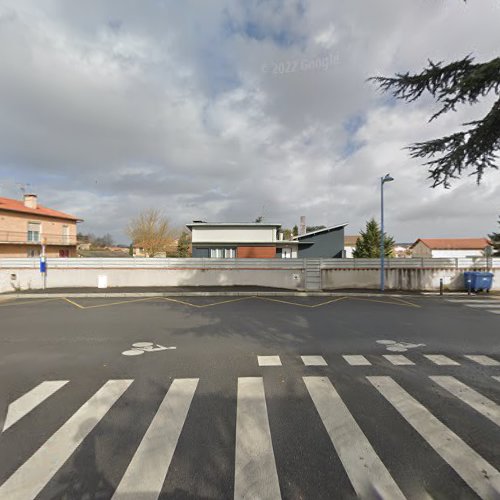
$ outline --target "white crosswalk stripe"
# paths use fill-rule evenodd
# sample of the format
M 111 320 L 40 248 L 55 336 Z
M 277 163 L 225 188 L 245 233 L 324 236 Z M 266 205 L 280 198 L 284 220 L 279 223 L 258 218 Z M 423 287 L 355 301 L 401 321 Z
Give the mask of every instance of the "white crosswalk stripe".
M 486 366 L 500 366 L 500 362 L 488 356 L 484 355 L 465 355 L 465 357 L 481 365 Z
M 280 490 L 273 449 L 268 419 L 263 379 L 258 377 L 238 378 L 235 466 L 234 499 L 250 499 L 259 498 L 272 500 L 281 498 Z
M 436 383 L 464 402 L 499 426 L 500 426 L 500 407 L 495 403 L 460 381 L 451 376 L 431 376 L 430 378 Z
M 391 378 L 386 376 L 366 377 L 382 395 L 402 416 L 482 499 L 500 498 L 500 473 L 453 432 L 441 422 L 427 409 L 409 394 Z
M 444 355 L 443 355 L 424 354 L 424 358 L 425 357 L 434 363 L 434 364 L 442 366 L 457 366 L 461 364 L 457 362 Z
M 404 499 L 405 497 L 370 444 L 365 435 L 331 383 L 327 377 L 303 377 L 305 384 L 322 420 L 357 495 L 362 499 L 379 498 Z
M 500 300 L 492 298 L 463 298 L 459 299 L 445 299 L 451 303 L 463 305 L 470 308 L 484 310 L 490 313 L 496 314 L 500 314 Z
M 166 395 L 153 419 L 112 498 L 116 500 L 135 498 L 141 498 L 141 500 L 157 500 L 164 481 L 181 432 L 198 383 L 198 379 L 176 379 L 172 383 Z
M 342 356 L 347 363 L 352 366 L 367 366 L 371 365 L 371 363 L 365 356 L 361 355 L 344 355 Z
M 62 387 L 69 381 L 63 380 L 61 381 L 44 381 L 9 405 L 3 428 L 3 432 L 13 425 Z
M 36 497 L 52 477 L 82 442 L 130 385 L 133 380 L 109 380 L 57 431 L 4 483 L 0 487 L 0 498 L 12 500 L 23 500 Z
M 329 439 L 355 492 L 359 498 L 403 499 L 408 492 L 398 483 L 400 476 L 383 462 L 384 450 L 377 450 L 381 442 L 369 442 L 374 430 L 363 429 L 366 419 L 359 419 L 337 390 L 335 382 L 324 376 L 305 376 L 297 380 L 308 395 L 301 403 L 319 416 L 318 440 Z M 227 483 L 234 481 L 234 499 L 266 498 L 280 500 L 288 480 L 281 477 L 272 437 L 279 431 L 280 421 L 269 417 L 263 377 L 242 377 L 237 379 L 236 389 L 235 426 L 230 434 L 234 439 L 234 477 L 227 478 Z M 194 411 L 190 409 L 197 395 L 199 378 L 173 380 L 151 420 L 145 427 L 138 446 L 130 454 L 131 458 L 122 468 L 115 483 L 114 500 L 130 499 L 155 500 L 160 497 L 165 483 L 169 489 L 169 474 L 186 422 Z M 54 477 L 84 441 L 101 421 L 106 430 L 106 419 L 114 420 L 119 413 L 108 412 L 122 395 L 125 399 L 117 412 L 127 407 L 128 390 L 133 380 L 109 380 L 20 466 L 0 486 L 0 499 L 17 500 L 36 497 L 54 479 L 54 488 L 59 476 Z M 391 405 L 434 451 L 482 498 L 500 498 L 500 472 L 457 434 L 435 417 L 431 409 L 418 401 L 390 376 L 362 376 L 363 381 L 385 406 Z M 500 406 L 452 375 L 432 375 L 421 379 L 435 399 L 436 384 L 460 405 L 464 404 L 475 410 L 466 415 L 466 419 L 489 420 L 500 427 Z M 16 400 L 9 421 L 9 433 L 24 432 L 28 422 L 13 425 L 36 406 L 53 404 L 49 396 L 68 383 L 62 380 L 44 382 Z M 392 432 L 390 417 L 385 411 L 376 432 Z M 500 375 L 484 375 L 491 385 L 500 382 Z M 446 367 L 449 360 L 438 357 L 433 361 Z M 301 447 L 314 446 L 314 441 L 304 440 Z M 376 405 L 373 409 L 375 420 L 380 410 Z M 81 471 L 76 469 L 70 476 L 75 478 Z M 364 361 L 353 357 L 354 363 Z M 397 455 L 398 448 L 390 452 Z M 397 459 L 408 460 L 403 455 Z
M 400 366 L 401 365 L 414 365 L 414 363 L 405 356 L 403 355 L 383 355 L 384 358 L 388 360 L 391 364 Z

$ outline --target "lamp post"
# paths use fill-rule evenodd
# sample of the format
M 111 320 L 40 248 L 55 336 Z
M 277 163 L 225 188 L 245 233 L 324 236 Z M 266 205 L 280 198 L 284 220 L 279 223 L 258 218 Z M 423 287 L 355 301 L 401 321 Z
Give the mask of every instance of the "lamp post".
M 383 293 L 385 286 L 385 268 L 384 270 L 385 263 L 384 240 L 384 183 L 394 181 L 394 178 L 389 175 L 391 174 L 386 174 L 385 176 L 380 178 L 381 192 L 381 226 L 380 249 L 380 257 L 381 261 L 380 266 L 380 289 Z

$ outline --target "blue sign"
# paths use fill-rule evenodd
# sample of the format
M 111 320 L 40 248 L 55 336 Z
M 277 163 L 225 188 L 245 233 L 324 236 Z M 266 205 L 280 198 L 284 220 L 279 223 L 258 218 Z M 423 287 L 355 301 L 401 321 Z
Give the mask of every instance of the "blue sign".
M 40 260 L 40 273 L 46 273 L 47 271 L 47 264 L 45 258 L 46 257 L 41 257 Z

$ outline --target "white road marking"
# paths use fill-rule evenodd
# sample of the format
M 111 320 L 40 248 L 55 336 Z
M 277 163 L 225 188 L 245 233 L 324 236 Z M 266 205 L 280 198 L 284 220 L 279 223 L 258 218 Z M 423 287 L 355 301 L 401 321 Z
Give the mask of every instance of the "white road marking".
M 414 363 L 405 356 L 403 355 L 384 355 L 382 356 L 388 360 L 388 361 L 394 365 L 414 365 Z
M 448 366 L 458 366 L 461 364 L 444 355 L 426 354 L 424 354 L 424 358 L 425 357 L 437 365 Z
M 327 377 L 303 377 L 304 382 L 348 476 L 359 498 L 375 498 L 405 499 L 403 494 L 378 456 L 352 415 Z
M 476 308 L 487 308 L 500 309 L 500 301 L 496 303 L 488 303 L 474 304 L 470 304 L 466 305 L 469 307 Z
M 281 359 L 280 361 L 280 356 L 276 355 L 273 355 L 269 356 L 257 356 L 258 360 L 258 365 L 261 366 L 282 366 Z
M 500 310 L 488 310 L 488 312 L 495 314 L 500 314 Z
M 454 433 L 441 422 L 428 410 L 420 403 L 411 396 L 390 377 L 383 376 L 379 377 L 366 377 L 382 395 L 425 440 L 457 473 L 481 498 L 486 499 L 500 498 L 500 473 Z
M 44 381 L 28 392 L 13 402 L 9 404 L 2 432 L 6 430 L 30 412 L 36 407 L 62 387 L 69 381 L 64 380 L 62 381 Z
M 366 366 L 371 365 L 371 363 L 365 356 L 361 355 L 344 355 L 342 356 L 349 365 L 354 366 Z
M 484 366 L 500 366 L 500 362 L 488 356 L 484 355 L 465 355 L 465 357 L 475 362 Z
M 263 380 L 259 377 L 245 377 L 238 380 L 236 435 L 234 499 L 281 499 L 281 496 L 268 419 Z
M 429 376 L 433 381 L 448 391 L 456 397 L 499 426 L 500 426 L 500 406 L 458 380 L 451 376 Z
M 164 482 L 196 389 L 199 379 L 175 379 L 171 385 L 124 474 L 112 498 L 114 500 L 136 498 L 143 500 L 155 500 L 159 497 Z
M 99 422 L 130 385 L 133 380 L 109 380 L 85 403 L 22 465 L 0 486 L 0 498 L 12 500 L 23 500 L 35 498 L 54 475 Z
M 500 376 L 492 376 L 492 378 L 499 382 L 500 382 Z
M 327 363 L 323 357 L 318 355 L 304 355 L 306 356 L 301 356 L 301 358 L 305 366 L 327 366 Z
M 500 304 L 500 300 L 498 299 L 488 298 L 484 298 L 470 299 L 465 298 L 461 299 L 446 299 L 447 302 L 458 303 L 466 305 L 471 304 L 491 303 L 492 304 Z

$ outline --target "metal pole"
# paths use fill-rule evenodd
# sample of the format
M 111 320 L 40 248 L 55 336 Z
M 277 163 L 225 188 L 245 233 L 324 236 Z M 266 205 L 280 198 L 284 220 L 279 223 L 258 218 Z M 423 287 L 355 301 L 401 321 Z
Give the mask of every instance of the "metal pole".
M 385 276 L 384 267 L 385 263 L 384 246 L 384 199 L 383 195 L 384 185 L 384 179 L 385 178 L 381 177 L 381 226 L 380 249 L 380 260 L 381 258 L 380 267 L 380 289 L 383 293 L 385 286 Z

